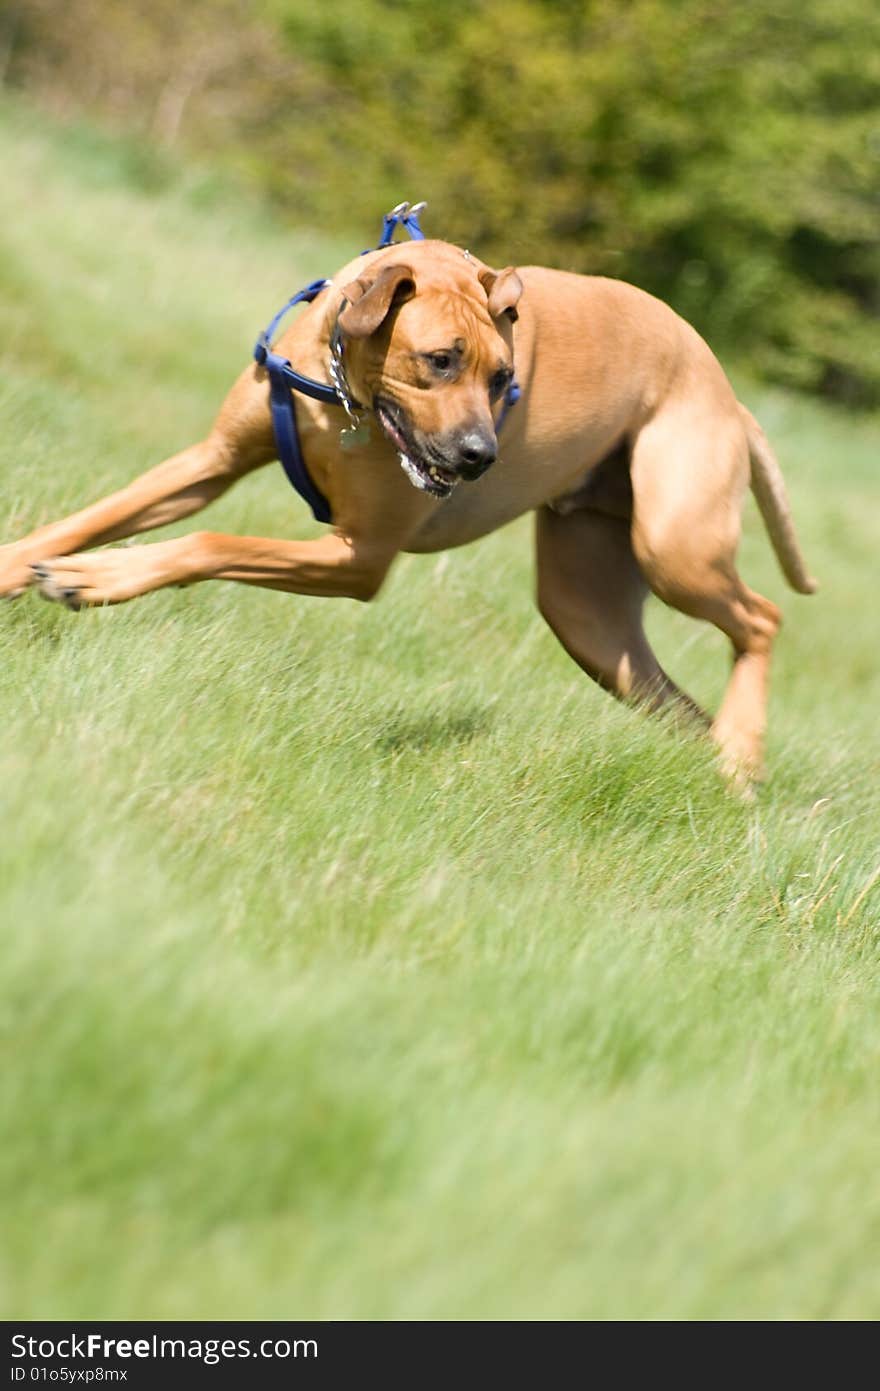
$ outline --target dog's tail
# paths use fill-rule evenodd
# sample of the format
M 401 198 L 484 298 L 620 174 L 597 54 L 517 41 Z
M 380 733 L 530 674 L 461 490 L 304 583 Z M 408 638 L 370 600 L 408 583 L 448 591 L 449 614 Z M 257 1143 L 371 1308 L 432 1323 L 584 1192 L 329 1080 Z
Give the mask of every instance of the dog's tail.
M 805 594 L 815 593 L 818 584 L 809 574 L 797 540 L 783 476 L 777 460 L 762 429 L 749 411 L 741 403 L 739 407 L 747 435 L 751 467 L 751 487 L 785 577 L 795 591 Z

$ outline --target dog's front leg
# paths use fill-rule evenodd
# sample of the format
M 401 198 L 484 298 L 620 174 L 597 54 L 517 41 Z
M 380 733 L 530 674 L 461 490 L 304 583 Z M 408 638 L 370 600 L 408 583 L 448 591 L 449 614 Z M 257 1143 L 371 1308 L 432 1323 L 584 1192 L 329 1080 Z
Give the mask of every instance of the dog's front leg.
M 106 543 L 184 519 L 204 507 L 225 491 L 239 474 L 240 470 L 230 466 L 228 452 L 222 439 L 211 438 L 165 461 L 123 489 L 60 521 L 48 524 L 17 542 L 0 548 L 0 596 L 16 598 L 32 580 L 32 563 L 41 559 Z
M 71 608 L 119 603 L 168 585 L 186 585 L 208 579 L 226 579 L 296 593 L 319 596 L 370 599 L 377 593 L 396 551 L 358 541 L 339 532 L 311 541 L 289 541 L 204 532 L 164 542 L 54 558 L 39 561 L 32 566 L 40 593 Z
M 0 597 L 16 598 L 34 581 L 33 565 L 51 557 L 64 556 L 185 519 L 205 507 L 245 474 L 276 457 L 265 385 L 252 368 L 241 375 L 223 405 L 214 426 L 207 438 L 164 461 L 123 488 L 69 516 L 39 528 L 15 543 L 0 546 Z

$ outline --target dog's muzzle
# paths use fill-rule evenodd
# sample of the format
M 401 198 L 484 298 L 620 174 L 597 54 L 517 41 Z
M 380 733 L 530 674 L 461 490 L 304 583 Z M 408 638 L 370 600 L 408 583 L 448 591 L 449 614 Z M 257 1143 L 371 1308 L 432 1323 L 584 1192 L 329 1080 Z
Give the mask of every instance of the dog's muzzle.
M 377 397 L 374 403 L 374 412 L 383 430 L 397 450 L 401 466 L 412 484 L 419 489 L 439 498 L 447 498 L 461 480 L 474 481 L 490 467 L 497 457 L 497 441 L 494 433 L 477 427 L 442 436 L 426 436 L 412 426 L 401 407 L 389 398 Z

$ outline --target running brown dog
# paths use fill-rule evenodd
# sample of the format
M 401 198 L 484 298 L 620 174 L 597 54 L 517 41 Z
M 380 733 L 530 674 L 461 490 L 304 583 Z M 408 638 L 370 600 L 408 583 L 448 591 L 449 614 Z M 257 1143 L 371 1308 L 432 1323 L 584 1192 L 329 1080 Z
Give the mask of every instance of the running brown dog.
M 299 371 L 327 382 L 331 334 L 339 321 L 350 393 L 372 416 L 372 428 L 354 448 L 340 448 L 341 411 L 297 394 L 295 406 L 303 453 L 311 477 L 330 502 L 334 526 L 318 540 L 294 541 L 200 533 L 140 546 L 80 552 L 193 515 L 245 474 L 277 457 L 265 370 L 254 364 L 237 380 L 206 439 L 164 462 L 119 492 L 0 550 L 0 594 L 15 598 L 30 585 L 72 608 L 125 601 L 164 586 L 222 578 L 302 594 L 373 598 L 398 551 L 431 552 L 468 543 L 532 509 L 536 514 L 538 606 L 573 660 L 608 691 L 651 709 L 675 708 L 710 728 L 727 771 L 742 782 L 761 773 L 770 654 L 781 619 L 777 606 L 744 585 L 735 566 L 743 494 L 750 481 L 786 578 L 802 594 L 815 589 L 799 552 L 779 467 L 757 422 L 738 402 L 715 356 L 692 328 L 662 302 L 623 282 L 533 267 L 495 272 L 456 246 L 427 239 L 371 253 L 346 266 L 282 337 L 279 347 Z M 665 675 L 645 637 L 641 611 L 649 588 L 668 604 L 717 626 L 733 644 L 734 672 L 714 722 Z M 505 422 L 498 460 L 495 422 L 515 362 L 523 396 Z

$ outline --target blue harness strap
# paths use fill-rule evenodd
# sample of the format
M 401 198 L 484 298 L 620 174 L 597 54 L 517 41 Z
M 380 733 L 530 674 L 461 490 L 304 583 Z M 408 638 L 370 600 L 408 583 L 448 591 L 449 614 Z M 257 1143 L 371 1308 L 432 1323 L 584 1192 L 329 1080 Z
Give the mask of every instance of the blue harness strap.
M 505 394 L 501 412 L 495 426 L 496 436 L 500 433 L 509 412 L 512 407 L 521 398 L 522 390 L 515 377 L 510 383 Z
M 292 392 L 296 391 L 327 404 L 344 406 L 345 402 L 336 387 L 302 375 L 293 368 L 290 361 L 272 350 L 272 341 L 280 324 L 288 312 L 299 303 L 311 303 L 331 282 L 325 279 L 314 281 L 296 294 L 281 308 L 258 338 L 253 353 L 255 361 L 266 369 L 270 384 L 270 404 L 278 458 L 291 485 L 310 507 L 316 520 L 323 523 L 332 522 L 332 512 L 328 500 L 312 480 L 304 460 L 297 427 Z M 402 226 L 413 240 L 425 240 L 418 216 L 426 204 L 401 203 L 384 216 L 381 237 L 376 250 L 392 245 L 398 225 Z M 496 427 L 499 433 L 510 409 L 520 397 L 521 389 L 514 379 L 508 388 Z
M 290 387 L 284 375 L 269 368 L 270 384 L 270 403 L 278 457 L 289 481 L 293 487 L 310 507 L 316 520 L 323 523 L 332 522 L 332 513 L 328 500 L 314 482 L 306 467 L 301 448 Z
M 306 467 L 299 438 L 292 395 L 294 390 L 329 404 L 342 404 L 336 388 L 303 376 L 295 371 L 288 360 L 271 350 L 271 341 L 284 316 L 298 303 L 311 303 L 330 282 L 322 279 L 313 282 L 291 298 L 275 316 L 265 331 L 259 335 L 254 351 L 254 357 L 258 364 L 265 367 L 270 380 L 270 404 L 278 456 L 289 482 L 310 507 L 317 522 L 329 523 L 332 519 L 329 502 L 313 481 Z

